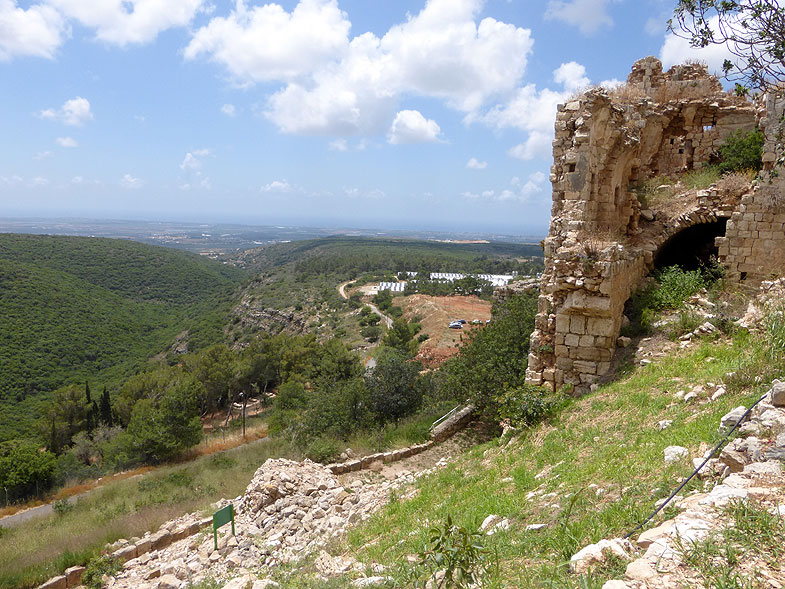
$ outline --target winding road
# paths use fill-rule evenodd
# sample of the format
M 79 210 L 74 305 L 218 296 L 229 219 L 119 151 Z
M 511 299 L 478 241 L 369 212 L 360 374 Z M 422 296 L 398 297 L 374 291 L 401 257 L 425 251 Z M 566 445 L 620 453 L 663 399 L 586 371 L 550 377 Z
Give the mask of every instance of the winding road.
M 383 313 L 377 306 L 370 302 L 365 303 L 375 314 L 379 315 L 386 325 L 388 329 L 392 329 L 393 322 L 392 318 Z M 349 280 L 338 285 L 338 291 L 341 297 L 345 299 L 349 298 L 345 291 L 347 285 L 353 282 L 353 280 Z M 365 369 L 370 370 L 376 366 L 376 359 L 370 355 L 365 364 Z M 372 345 L 369 349 L 379 345 L 377 340 L 377 343 Z

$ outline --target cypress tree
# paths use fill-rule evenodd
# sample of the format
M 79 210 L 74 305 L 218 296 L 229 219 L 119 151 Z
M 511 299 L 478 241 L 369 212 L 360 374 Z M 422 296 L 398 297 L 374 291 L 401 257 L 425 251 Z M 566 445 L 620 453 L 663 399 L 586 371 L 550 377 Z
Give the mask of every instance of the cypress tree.
M 111 427 L 113 423 L 112 411 L 110 397 L 108 392 L 106 386 L 104 386 L 100 401 L 100 419 L 103 424 L 109 427 Z

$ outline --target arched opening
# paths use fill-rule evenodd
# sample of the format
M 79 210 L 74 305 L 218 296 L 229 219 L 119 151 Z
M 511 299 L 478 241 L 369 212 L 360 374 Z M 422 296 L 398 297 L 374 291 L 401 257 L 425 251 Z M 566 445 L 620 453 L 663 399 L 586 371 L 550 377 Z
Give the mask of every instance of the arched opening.
M 723 218 L 713 222 L 699 224 L 683 229 L 671 237 L 661 246 L 654 260 L 654 267 L 657 269 L 673 265 L 677 265 L 686 270 L 694 270 L 703 265 L 710 265 L 712 256 L 716 257 L 718 252 L 714 242 L 716 237 L 725 235 L 727 220 Z

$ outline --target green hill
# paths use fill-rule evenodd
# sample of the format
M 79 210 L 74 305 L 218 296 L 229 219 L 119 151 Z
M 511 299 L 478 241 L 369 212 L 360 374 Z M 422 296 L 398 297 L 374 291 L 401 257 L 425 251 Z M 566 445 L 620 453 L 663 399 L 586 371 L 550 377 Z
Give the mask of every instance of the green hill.
M 222 336 L 223 318 L 227 316 L 233 292 L 245 275 L 242 271 L 192 254 L 123 240 L 89 238 L 2 234 L 0 238 L 0 354 L 0 440 L 30 433 L 40 403 L 51 391 L 68 382 L 89 380 L 96 385 L 116 382 L 139 369 L 149 357 L 166 349 L 177 333 L 189 328 L 191 348 L 210 343 Z

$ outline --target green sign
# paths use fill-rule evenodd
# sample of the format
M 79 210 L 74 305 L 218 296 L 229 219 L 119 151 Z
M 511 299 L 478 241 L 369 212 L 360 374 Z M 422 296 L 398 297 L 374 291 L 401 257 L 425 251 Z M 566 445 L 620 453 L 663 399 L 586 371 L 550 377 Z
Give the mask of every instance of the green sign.
M 231 522 L 232 528 L 232 535 L 235 535 L 234 513 L 232 504 L 230 504 L 216 512 L 213 517 L 213 526 L 215 547 L 216 551 L 218 549 L 217 536 L 217 530 L 224 525 Z

